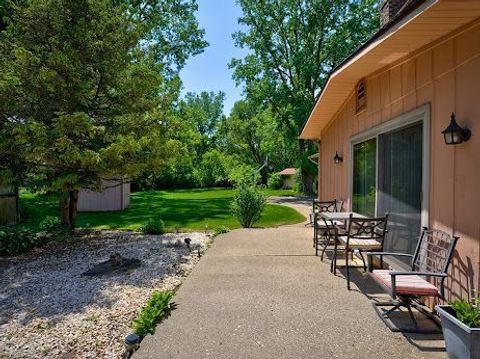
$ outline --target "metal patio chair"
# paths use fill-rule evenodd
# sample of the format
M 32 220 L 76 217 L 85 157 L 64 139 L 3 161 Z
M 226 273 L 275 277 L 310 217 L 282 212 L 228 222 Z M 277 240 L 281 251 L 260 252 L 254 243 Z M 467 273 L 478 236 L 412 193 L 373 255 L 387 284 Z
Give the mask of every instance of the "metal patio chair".
M 413 255 L 402 253 L 378 252 L 368 253 L 368 268 L 372 277 L 392 298 L 393 302 L 381 303 L 374 303 L 375 309 L 387 326 L 393 331 L 399 331 L 411 333 L 438 333 L 441 331 L 423 330 L 419 329 L 418 324 L 412 311 L 412 306 L 439 326 L 433 314 L 423 308 L 417 300 L 421 297 L 429 297 L 444 298 L 444 283 L 458 238 L 439 230 L 430 230 L 424 227 Z M 410 258 L 410 270 L 399 270 L 379 269 L 373 270 L 373 257 L 379 257 L 390 256 Z M 388 317 L 392 313 L 402 307 L 407 308 L 410 317 L 414 325 L 413 329 L 397 328 Z M 380 310 L 382 306 L 393 306 L 387 311 Z M 428 281 L 429 277 L 433 282 Z
M 316 255 L 318 255 L 318 245 L 320 236 L 324 239 L 326 239 L 328 227 L 319 219 L 319 213 L 324 212 L 337 212 L 337 201 L 336 199 L 328 201 L 321 201 L 315 198 L 312 202 L 312 210 L 310 215 L 313 226 L 313 245 L 316 251 Z
M 350 290 L 350 270 L 349 255 L 353 263 L 354 250 L 358 253 L 363 263 L 365 273 L 367 269 L 363 252 L 378 251 L 382 251 L 385 237 L 387 232 L 388 214 L 383 217 L 374 218 L 356 217 L 351 213 L 348 221 L 347 230 L 343 231 L 335 225 L 335 244 L 332 265 L 333 271 L 336 275 L 338 251 L 339 251 L 338 245 L 342 245 L 345 256 L 345 262 L 347 285 L 348 290 Z

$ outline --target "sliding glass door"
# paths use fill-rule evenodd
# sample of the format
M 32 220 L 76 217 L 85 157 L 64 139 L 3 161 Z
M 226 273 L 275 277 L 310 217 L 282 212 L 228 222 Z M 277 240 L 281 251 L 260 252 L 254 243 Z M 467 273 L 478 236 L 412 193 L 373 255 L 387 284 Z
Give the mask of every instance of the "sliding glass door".
M 423 140 L 423 126 L 421 121 L 416 123 L 383 132 L 377 133 L 374 137 L 359 143 L 354 143 L 353 148 L 352 208 L 352 210 L 367 216 L 383 216 L 387 211 L 389 214 L 389 233 L 385 243 L 385 250 L 394 252 L 413 253 L 421 227 L 422 200 Z
M 387 251 L 410 253 L 414 252 L 421 227 L 422 171 L 422 140 L 423 134 L 422 122 L 413 125 L 379 135 L 378 139 L 379 143 L 378 163 L 379 173 L 378 177 L 377 206 L 377 214 L 389 213 L 389 237 L 385 247 Z
M 354 165 L 353 172 L 353 196 L 352 201 L 353 207 L 353 211 L 370 217 L 375 216 L 376 186 L 376 138 L 371 139 L 354 145 L 353 150 Z

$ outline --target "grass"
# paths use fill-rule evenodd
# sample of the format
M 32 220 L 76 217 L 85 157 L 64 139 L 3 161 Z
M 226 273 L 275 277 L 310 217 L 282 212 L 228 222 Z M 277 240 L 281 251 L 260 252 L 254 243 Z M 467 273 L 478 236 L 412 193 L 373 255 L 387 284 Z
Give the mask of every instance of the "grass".
M 97 212 L 79 213 L 76 226 L 98 229 L 110 229 L 139 230 L 144 223 L 151 218 L 161 218 L 165 223 L 168 232 L 177 229 L 190 231 L 197 230 L 213 230 L 218 227 L 225 226 L 231 229 L 240 227 L 239 221 L 230 214 L 230 203 L 233 197 L 234 190 L 215 188 L 208 189 L 169 190 L 131 193 L 130 205 L 126 210 L 114 212 Z M 38 195 L 27 192 L 22 192 L 20 198 L 20 205 L 26 215 L 24 225 L 36 230 L 41 220 L 47 216 L 58 215 L 58 201 L 55 197 Z M 305 220 L 304 216 L 293 209 L 285 206 L 271 204 L 267 204 L 261 219 L 254 225 L 258 227 L 271 227 L 288 224 L 299 223 Z M 293 195 L 293 191 L 285 190 L 264 190 L 266 196 L 284 196 Z

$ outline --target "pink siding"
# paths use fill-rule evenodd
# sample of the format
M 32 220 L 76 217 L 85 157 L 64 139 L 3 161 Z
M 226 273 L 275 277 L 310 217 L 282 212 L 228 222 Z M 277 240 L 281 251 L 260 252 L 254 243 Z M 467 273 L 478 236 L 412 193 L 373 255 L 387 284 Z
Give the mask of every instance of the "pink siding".
M 461 237 L 452 270 L 453 279 L 450 283 L 450 297 L 471 295 L 473 289 L 479 289 L 480 221 L 480 193 L 478 189 L 480 176 L 480 21 L 460 31 L 379 72 L 368 76 L 366 80 L 367 106 L 363 112 L 355 114 L 355 101 L 353 93 L 333 120 L 321 133 L 319 194 L 321 199 L 339 198 L 345 200 L 349 206 L 349 185 L 350 137 L 367 129 L 429 103 L 431 108 L 430 159 L 430 193 L 429 218 L 431 227 L 443 229 Z M 441 131 L 449 124 L 449 117 L 452 112 L 456 112 L 459 123 L 472 129 L 471 141 L 458 146 L 445 146 Z M 342 165 L 334 165 L 333 158 L 337 150 L 344 158 Z

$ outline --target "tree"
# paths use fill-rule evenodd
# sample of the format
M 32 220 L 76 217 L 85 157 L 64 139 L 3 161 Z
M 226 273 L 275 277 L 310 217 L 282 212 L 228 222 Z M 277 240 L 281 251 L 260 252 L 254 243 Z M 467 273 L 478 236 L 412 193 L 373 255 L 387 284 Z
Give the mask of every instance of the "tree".
M 330 71 L 342 62 L 344 58 L 377 30 L 379 21 L 376 0 L 239 0 L 243 13 L 238 23 L 245 25 L 246 30 L 237 32 L 233 37 L 238 47 L 248 47 L 252 51 L 242 59 L 233 59 L 230 65 L 234 70 L 234 78 L 239 82 L 245 82 L 247 97 L 259 104 L 271 106 L 280 123 L 292 141 L 297 137 L 325 82 Z M 312 149 L 301 140 L 298 144 L 299 157 L 305 158 Z M 308 171 L 302 168 L 304 190 L 312 192 L 307 183 L 311 183 Z
M 178 116 L 184 125 L 188 126 L 183 135 L 190 137 L 187 139 L 183 138 L 189 142 L 196 154 L 196 159 L 199 163 L 205 153 L 214 147 L 215 143 L 218 126 L 224 116 L 223 113 L 223 105 L 225 98 L 225 93 L 221 91 L 217 93 L 204 91 L 199 94 L 190 92 L 179 102 Z
M 247 99 L 238 101 L 235 103 L 230 115 L 222 121 L 219 131 L 219 143 L 225 152 L 236 156 L 241 159 L 244 163 L 252 165 L 257 168 L 263 165 L 267 157 L 270 168 L 281 169 L 295 162 L 295 151 L 291 148 L 290 143 L 286 138 L 285 133 L 279 126 L 270 109 L 266 109 L 258 108 L 253 101 Z M 265 184 L 269 168 L 265 168 L 262 172 L 262 180 Z
M 178 96 L 180 85 L 177 73 L 188 57 L 202 50 L 206 45 L 193 13 L 197 9 L 194 1 L 172 0 L 167 1 L 109 0 L 36 0 L 13 3 L 6 21 L 7 26 L 0 36 L 0 170 L 15 172 L 21 164 L 31 180 L 41 189 L 59 192 L 61 196 L 60 204 L 63 222 L 70 228 L 74 229 L 79 188 L 97 189 L 102 180 L 127 176 L 134 177 L 142 170 L 160 165 L 175 148 L 175 143 L 166 137 L 165 123 Z

